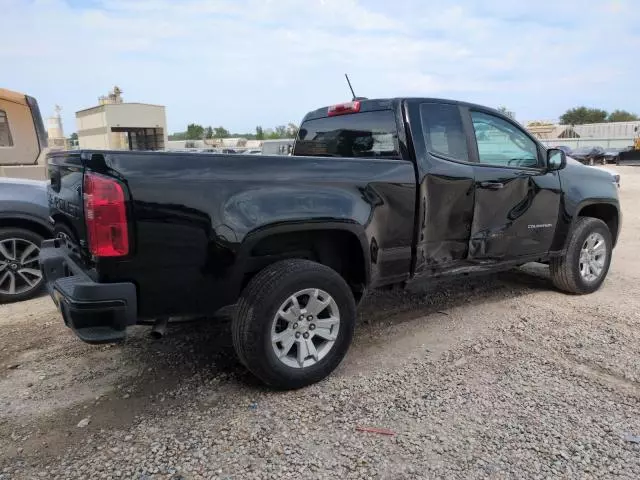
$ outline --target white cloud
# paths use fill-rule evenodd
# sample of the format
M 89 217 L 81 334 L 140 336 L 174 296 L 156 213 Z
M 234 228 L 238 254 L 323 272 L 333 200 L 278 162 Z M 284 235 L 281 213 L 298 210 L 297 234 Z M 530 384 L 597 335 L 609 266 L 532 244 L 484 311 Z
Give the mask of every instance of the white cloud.
M 342 74 L 349 72 L 359 95 L 376 96 L 416 95 L 461 98 L 495 106 L 503 104 L 516 111 L 518 118 L 555 117 L 568 107 L 584 103 L 610 109 L 623 108 L 640 111 L 635 84 L 638 69 L 633 62 L 640 45 L 640 15 L 632 0 L 614 0 L 586 6 L 576 0 L 515 3 L 502 0 L 483 2 L 399 0 L 395 2 L 346 0 L 100 0 L 90 2 L 55 0 L 0 0 L 2 36 L 13 39 L 0 50 L 0 77 L 5 87 L 27 91 L 37 97 L 46 116 L 57 102 L 65 107 L 66 130 L 73 131 L 73 112 L 91 105 L 115 83 L 123 88 L 126 100 L 166 104 L 170 130 L 180 129 L 192 121 L 242 130 L 299 120 L 306 110 L 346 99 L 348 92 Z

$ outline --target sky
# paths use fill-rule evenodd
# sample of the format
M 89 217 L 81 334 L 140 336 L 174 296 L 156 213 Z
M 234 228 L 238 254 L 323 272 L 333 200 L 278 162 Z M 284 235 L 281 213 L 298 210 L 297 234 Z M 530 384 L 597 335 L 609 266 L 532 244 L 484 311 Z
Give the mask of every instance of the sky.
M 637 0 L 539 0 L 535 2 L 503 0 L 0 0 L 0 87 L 21 91 L 37 97 L 43 116 L 51 116 L 55 105 L 61 105 L 66 135 L 75 131 L 75 111 L 96 105 L 99 97 L 118 84 L 126 101 L 165 105 L 169 132 L 185 130 L 188 123 L 225 127 L 234 132 L 252 132 L 258 124 L 267 127 L 299 121 L 307 111 L 351 99 L 343 74 L 348 72 L 357 95 L 371 98 L 406 96 L 450 98 L 511 109 L 519 120 L 556 119 L 570 107 L 585 105 L 612 110 L 618 108 L 640 113 L 638 82 L 640 75 L 640 5 Z

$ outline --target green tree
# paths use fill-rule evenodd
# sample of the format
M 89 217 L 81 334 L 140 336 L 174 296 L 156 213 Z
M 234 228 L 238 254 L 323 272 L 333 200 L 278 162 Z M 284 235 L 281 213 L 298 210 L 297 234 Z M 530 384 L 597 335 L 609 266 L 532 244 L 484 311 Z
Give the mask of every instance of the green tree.
M 265 138 L 264 131 L 262 126 L 257 126 L 256 128 L 256 132 L 255 136 L 256 140 L 262 140 Z
M 204 129 L 201 125 L 195 124 L 190 124 L 187 126 L 186 139 L 189 140 L 199 140 L 203 139 L 204 135 Z
M 214 130 L 214 138 L 228 138 L 230 135 L 229 131 L 224 128 L 225 127 L 219 126 L 221 127 L 216 127 Z
M 608 115 L 607 121 L 612 122 L 619 122 L 636 121 L 640 119 L 636 114 L 629 112 L 625 110 L 615 110 Z
M 77 132 L 76 134 L 75 132 L 69 136 L 66 143 L 72 147 L 78 146 L 79 145 Z
M 504 115 L 510 118 L 515 120 L 515 113 L 507 108 L 506 106 L 500 106 L 497 110 Z
M 589 108 L 584 106 L 580 106 L 566 111 L 560 118 L 560 123 L 566 125 L 578 125 L 592 123 L 601 123 L 607 121 L 608 114 L 605 110 L 594 108 Z
M 286 135 L 289 138 L 296 138 L 299 127 L 294 123 L 290 122 L 287 126 L 287 130 Z
M 287 127 L 284 125 L 280 125 L 275 127 L 274 132 L 276 134 L 276 138 L 286 138 L 287 134 Z
M 187 133 L 185 132 L 174 132 L 173 134 L 169 134 L 168 136 L 168 140 L 185 140 L 186 138 Z
M 204 136 L 206 139 L 210 139 L 213 138 L 214 132 L 212 127 L 210 126 L 209 126 L 205 129 Z

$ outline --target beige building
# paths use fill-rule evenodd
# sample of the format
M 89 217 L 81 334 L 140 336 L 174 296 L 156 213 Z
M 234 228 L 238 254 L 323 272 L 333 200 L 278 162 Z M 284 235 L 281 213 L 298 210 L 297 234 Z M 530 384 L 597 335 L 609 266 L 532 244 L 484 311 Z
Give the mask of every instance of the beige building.
M 120 95 L 121 91 L 117 87 L 106 97 L 100 97 L 100 105 L 76 112 L 76 119 L 79 147 L 87 149 L 140 150 L 159 150 L 164 149 L 167 141 L 166 116 L 164 106 L 139 103 L 124 103 Z
M 548 122 L 536 121 L 538 122 L 529 122 L 526 127 L 529 132 L 538 138 L 542 140 L 566 138 L 578 138 L 579 136 L 572 126 L 564 125 L 559 125 Z

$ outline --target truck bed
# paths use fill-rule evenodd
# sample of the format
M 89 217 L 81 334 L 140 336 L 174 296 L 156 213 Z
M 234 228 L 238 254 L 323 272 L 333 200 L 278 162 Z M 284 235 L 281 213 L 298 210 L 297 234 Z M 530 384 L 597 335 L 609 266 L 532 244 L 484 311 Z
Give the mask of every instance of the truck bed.
M 284 235 L 304 224 L 319 222 L 353 234 L 364 245 L 368 245 L 367 236 L 375 236 L 381 261 L 371 269 L 373 283 L 408 276 L 410 269 L 415 197 L 415 176 L 413 164 L 404 160 L 176 153 L 169 152 L 80 151 L 56 153 L 49 156 L 49 173 L 52 180 L 51 199 L 53 219 L 68 226 L 78 240 L 81 260 L 99 282 L 132 282 L 138 287 L 138 310 L 141 317 L 152 317 L 160 314 L 205 314 L 236 299 L 246 271 L 260 268 L 260 257 L 272 255 L 278 248 L 261 242 L 269 225 L 273 234 Z M 119 180 L 126 191 L 131 252 L 124 258 L 92 258 L 88 251 L 83 214 L 82 177 L 87 171 Z

